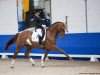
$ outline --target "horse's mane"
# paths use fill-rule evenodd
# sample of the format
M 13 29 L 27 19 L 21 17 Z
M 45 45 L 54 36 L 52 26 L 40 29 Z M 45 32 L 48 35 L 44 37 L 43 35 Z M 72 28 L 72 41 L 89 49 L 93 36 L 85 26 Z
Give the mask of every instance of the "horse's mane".
M 47 30 L 51 29 L 51 27 L 57 25 L 57 23 L 64 23 L 62 22 L 58 22 L 60 21 L 56 22 L 49 26 L 49 28 Z

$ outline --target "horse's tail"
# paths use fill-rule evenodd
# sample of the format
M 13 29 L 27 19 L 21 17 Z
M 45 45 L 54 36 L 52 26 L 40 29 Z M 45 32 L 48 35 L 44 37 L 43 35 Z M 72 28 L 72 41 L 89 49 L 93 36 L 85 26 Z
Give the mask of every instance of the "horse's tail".
M 15 42 L 16 42 L 17 38 L 20 33 L 16 33 L 18 34 L 14 35 L 14 37 L 8 41 L 5 47 L 5 50 L 7 50 L 10 45 Z

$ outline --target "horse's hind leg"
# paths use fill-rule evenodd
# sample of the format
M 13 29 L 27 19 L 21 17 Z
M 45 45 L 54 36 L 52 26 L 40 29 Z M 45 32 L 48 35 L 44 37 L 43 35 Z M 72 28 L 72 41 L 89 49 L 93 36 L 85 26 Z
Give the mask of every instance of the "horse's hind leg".
M 11 64 L 11 68 L 14 68 L 14 65 L 15 59 L 20 50 L 21 50 L 22 46 L 17 46 L 16 50 L 14 54 L 13 59 Z
M 32 49 L 33 48 L 27 45 L 26 47 L 27 49 L 25 53 L 25 55 L 29 60 L 30 58 L 31 63 L 32 61 L 32 66 L 34 66 L 34 61 L 30 56 L 29 54 Z
M 69 55 L 62 50 L 58 48 L 54 45 L 53 44 L 53 49 L 62 53 L 68 58 L 70 59 L 68 60 L 73 60 Z

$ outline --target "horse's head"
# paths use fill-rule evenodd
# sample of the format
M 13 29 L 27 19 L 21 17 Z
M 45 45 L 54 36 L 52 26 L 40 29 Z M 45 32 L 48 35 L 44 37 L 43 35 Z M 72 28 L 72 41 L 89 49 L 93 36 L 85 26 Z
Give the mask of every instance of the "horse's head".
M 60 33 L 60 36 L 61 38 L 64 37 L 65 31 L 66 28 L 64 23 L 62 22 L 56 22 L 54 23 L 46 30 L 51 32 L 54 33 L 56 32 L 56 34 Z
M 65 24 L 61 22 L 60 23 L 59 21 L 58 26 L 57 28 L 59 33 L 60 33 L 60 37 L 63 38 L 65 34 Z

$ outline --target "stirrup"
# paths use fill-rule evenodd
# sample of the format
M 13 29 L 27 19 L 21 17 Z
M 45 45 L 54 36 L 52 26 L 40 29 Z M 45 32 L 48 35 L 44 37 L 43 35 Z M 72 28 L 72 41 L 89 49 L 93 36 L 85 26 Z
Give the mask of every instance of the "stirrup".
M 44 46 L 43 41 L 40 46 L 40 47 L 44 48 Z

